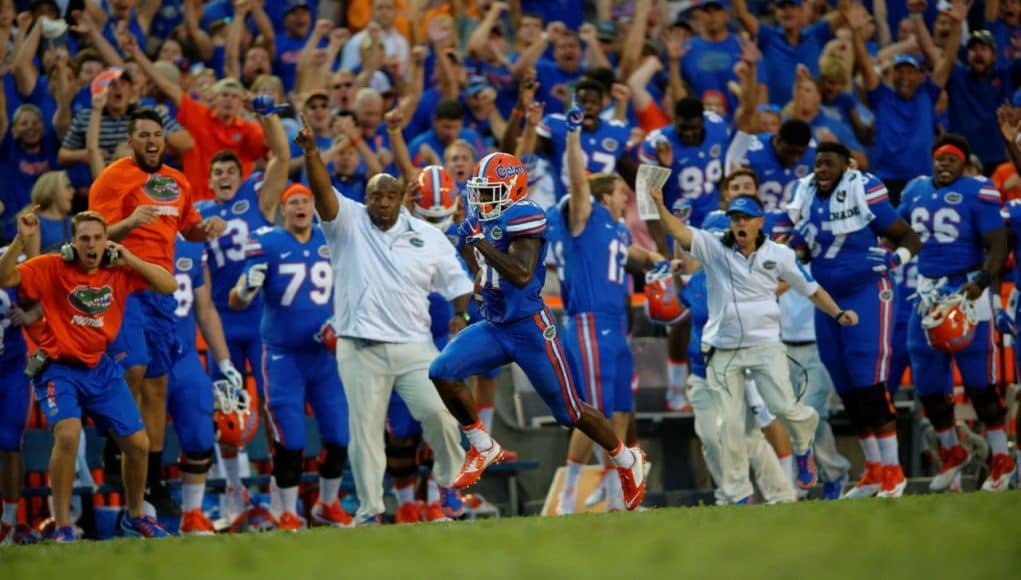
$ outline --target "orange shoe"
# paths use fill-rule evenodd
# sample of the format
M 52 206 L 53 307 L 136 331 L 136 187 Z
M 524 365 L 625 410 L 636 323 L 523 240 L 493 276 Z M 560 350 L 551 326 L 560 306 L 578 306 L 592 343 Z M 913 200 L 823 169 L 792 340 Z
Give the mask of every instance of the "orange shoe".
M 478 450 L 475 446 L 471 446 L 466 455 L 465 462 L 459 474 L 452 485 L 457 488 L 464 488 L 469 487 L 478 482 L 486 468 L 493 464 L 498 463 L 503 460 L 503 450 L 499 443 L 494 440 L 492 445 L 489 449 L 484 451 Z
M 899 465 L 887 465 L 882 467 L 882 473 L 881 488 L 875 497 L 888 498 L 898 498 L 902 496 L 906 487 L 907 481 L 905 477 L 901 466 Z
M 401 524 L 416 523 L 421 521 L 421 509 L 417 502 L 405 502 L 399 506 L 395 515 L 395 524 Z
M 444 513 L 439 501 L 435 501 L 425 506 L 422 512 L 422 520 L 429 522 L 438 522 L 449 521 L 449 520 Z
M 864 474 L 859 482 L 840 499 L 860 499 L 874 496 L 882 489 L 883 473 L 883 465 L 879 462 L 866 462 Z
M 339 499 L 336 499 L 330 506 L 321 501 L 317 502 L 311 511 L 311 518 L 314 525 L 321 525 L 344 528 L 353 527 L 354 523 L 353 519 L 349 513 L 341 507 Z
M 502 461 L 509 462 L 514 462 L 518 460 L 519 456 L 518 452 L 504 448 L 503 452 L 503 456 Z
M 277 529 L 282 531 L 295 532 L 305 528 L 306 524 L 303 519 L 294 513 L 290 512 L 285 512 L 278 518 L 277 525 Z
M 1016 467 L 1014 460 L 1010 454 L 1004 454 L 994 454 L 991 461 L 991 467 L 989 475 L 982 486 L 982 491 L 999 492 L 1006 491 L 1010 486 L 1010 482 Z
M 182 514 L 179 530 L 180 535 L 210 536 L 215 535 L 215 529 L 211 521 L 205 515 L 200 508 L 197 508 Z
M 624 500 L 624 504 L 627 510 L 632 511 L 641 504 L 646 492 L 645 470 L 646 456 L 644 452 L 638 447 L 628 448 L 628 451 L 634 454 L 634 462 L 631 467 L 625 468 L 617 467 L 618 472 L 620 477 Z
M 968 464 L 971 459 L 971 455 L 966 448 L 959 444 L 952 448 L 946 449 L 941 447 L 940 452 L 940 456 L 942 464 L 939 474 L 931 480 L 929 487 L 930 491 L 943 491 L 948 489 L 954 481 L 956 475 Z

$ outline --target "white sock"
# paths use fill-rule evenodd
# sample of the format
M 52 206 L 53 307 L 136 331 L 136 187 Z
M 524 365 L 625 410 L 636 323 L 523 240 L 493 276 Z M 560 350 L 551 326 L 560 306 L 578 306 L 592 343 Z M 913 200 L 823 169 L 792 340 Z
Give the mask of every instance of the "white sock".
M 415 490 L 414 482 L 402 487 L 394 486 L 394 492 L 397 498 L 399 506 L 409 503 L 415 502 L 414 494 Z
M 614 468 L 605 473 L 606 494 L 607 508 L 610 510 L 624 511 L 625 507 L 623 500 L 623 493 L 619 474 Z
M 618 444 L 614 451 L 611 452 L 611 457 L 614 463 L 617 467 L 628 468 L 632 467 L 636 461 L 635 456 L 631 449 L 618 442 Z
M 239 465 L 239 469 L 240 477 L 244 478 L 252 476 L 251 470 L 251 466 L 246 448 L 239 448 L 237 458 Z
M 880 451 L 881 461 L 884 466 L 899 465 L 898 446 L 898 441 L 896 432 L 891 432 L 875 438 L 877 442 Z
M 341 482 L 341 478 L 328 478 L 320 477 L 320 493 L 319 500 L 328 506 L 331 506 L 338 498 Z
M 17 525 L 17 513 L 19 505 L 18 501 L 12 502 L 4 501 L 3 506 L 2 523 L 11 526 Z
M 275 477 L 271 476 L 270 487 L 270 512 L 276 519 L 282 512 L 282 500 L 280 494 L 280 489 L 276 482 Z
M 289 513 L 296 514 L 299 485 L 286 488 L 279 488 L 279 490 L 281 501 L 282 513 Z
M 187 512 L 197 509 L 201 509 L 205 487 L 205 483 L 182 483 L 182 511 Z
M 229 486 L 233 486 L 239 489 L 243 485 L 241 480 L 239 456 L 223 458 L 223 463 L 226 481 Z
M 795 466 L 793 458 L 793 454 L 790 453 L 783 456 L 777 456 L 781 466 L 791 482 L 796 482 L 796 477 Z
M 987 430 L 986 437 L 990 445 L 991 452 L 995 455 L 998 454 L 1006 454 L 1009 452 L 1006 432 L 1003 427 L 999 427 L 999 428 Z
M 945 430 L 936 432 L 941 446 L 946 449 L 950 449 L 960 444 L 955 426 Z
M 858 441 L 862 449 L 865 459 L 867 463 L 882 463 L 882 457 L 878 442 L 875 436 L 870 435 L 867 437 L 858 437 Z
M 490 405 L 477 407 L 477 412 L 479 419 L 487 432 L 491 432 L 492 431 L 494 416 L 494 408 L 491 404 Z
M 440 490 L 438 485 L 433 477 L 429 476 L 426 487 L 427 499 L 427 503 L 431 505 L 440 501 Z
M 564 482 L 564 488 L 576 488 L 584 464 L 568 459 L 566 463 L 566 470 Z
M 675 393 L 683 393 L 687 375 L 687 362 L 677 361 L 668 359 L 667 365 L 668 377 L 668 389 Z
M 461 427 L 472 446 L 481 451 L 486 451 L 492 448 L 493 440 L 484 426 L 481 421 L 478 421 L 470 427 Z

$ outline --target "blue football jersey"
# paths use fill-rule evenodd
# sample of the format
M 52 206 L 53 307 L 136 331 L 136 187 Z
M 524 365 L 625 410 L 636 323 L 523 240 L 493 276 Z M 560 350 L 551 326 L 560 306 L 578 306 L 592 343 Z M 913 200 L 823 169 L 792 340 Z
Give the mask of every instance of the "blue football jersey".
M 263 174 L 255 173 L 242 183 L 233 199 L 224 205 L 211 200 L 196 203 L 196 207 L 203 219 L 215 216 L 221 217 L 228 223 L 222 237 L 206 242 L 213 303 L 220 313 L 225 329 L 242 325 L 252 325 L 256 323 L 258 314 L 261 310 L 261 297 L 257 296 L 249 308 L 242 311 L 231 311 L 228 305 L 230 291 L 235 285 L 245 266 L 245 246 L 260 229 L 274 226 L 263 215 L 259 207 L 258 192 L 261 187 Z
M 174 274 L 178 286 L 174 293 L 174 298 L 177 304 L 174 314 L 177 319 L 177 335 L 185 352 L 196 350 L 196 323 L 193 308 L 195 296 L 195 290 L 205 284 L 203 268 L 206 263 L 206 255 L 204 243 L 198 242 L 189 242 L 179 236 L 175 245 Z
M 1004 226 L 1000 211 L 1000 194 L 991 182 L 982 178 L 962 177 L 949 185 L 937 188 L 930 177 L 919 177 L 909 183 L 903 192 L 899 212 L 919 235 L 922 245 L 918 258 L 919 275 L 929 278 L 957 275 L 981 269 L 985 258 L 983 237 L 991 231 Z
M 622 155 L 630 136 L 630 130 L 625 123 L 614 120 L 601 120 L 596 130 L 591 132 L 581 129 L 581 142 L 586 170 L 590 173 L 615 173 L 617 159 Z M 562 114 L 552 114 L 545 117 L 537 129 L 537 134 L 551 141 L 553 152 L 550 162 L 553 166 L 553 170 L 556 198 L 559 199 L 567 194 L 569 178 L 566 159 L 566 117 Z
M 496 269 L 489 265 L 476 248 L 475 255 L 479 268 L 483 301 L 481 311 L 484 318 L 493 323 L 508 323 L 534 315 L 545 307 L 540 293 L 545 281 L 546 269 L 542 259 L 547 253 L 547 219 L 542 209 L 531 201 L 523 200 L 504 210 L 498 218 L 481 222 L 485 237 L 500 251 L 506 253 L 512 241 L 518 238 L 538 238 L 542 240 L 532 279 L 523 289 L 502 279 Z
M 899 219 L 896 211 L 890 203 L 885 185 L 874 176 L 867 173 L 858 173 L 865 181 L 865 198 L 870 211 L 876 216 L 865 227 L 847 235 L 834 235 L 832 226 L 836 221 L 851 218 L 831 211 L 831 198 L 822 199 L 817 196 L 812 198 L 806 219 L 796 225 L 799 238 L 808 246 L 812 256 L 812 276 L 832 294 L 839 296 L 854 292 L 866 285 L 872 285 L 886 273 L 872 271 L 874 264 L 868 260 L 869 248 L 878 246 L 878 237 Z M 842 192 L 838 191 L 831 195 L 839 197 Z
M 913 257 L 908 263 L 892 271 L 892 277 L 894 284 L 895 308 L 895 319 L 898 324 L 902 323 L 906 324 L 910 318 L 913 307 L 909 298 L 916 292 L 917 286 L 918 264 L 917 257 Z M 895 347 L 906 347 L 906 345 L 895 345 Z
M 657 165 L 656 146 L 662 139 L 671 143 L 673 154 L 672 172 L 663 189 L 665 205 L 681 218 L 687 220 L 689 212 L 694 218 L 693 225 L 701 222 L 704 216 L 718 207 L 719 197 L 717 186 L 724 173 L 724 160 L 730 139 L 730 132 L 724 119 L 716 113 L 704 112 L 705 132 L 703 143 L 697 146 L 689 146 L 682 144 L 673 125 L 654 131 L 647 136 L 640 149 L 639 158 L 642 163 Z
M 815 158 L 816 144 L 813 139 L 804 155 L 791 167 L 784 167 L 777 157 L 772 142 L 773 134 L 760 134 L 752 136 L 752 140 L 743 158 L 735 161 L 739 164 L 750 168 L 756 172 L 760 183 L 759 190 L 760 196 L 767 210 L 783 209 L 788 201 L 791 187 L 794 182 L 812 172 Z
M 706 364 L 701 351 L 701 339 L 703 329 L 709 318 L 707 295 L 706 275 L 704 270 L 698 269 L 681 289 L 680 296 L 682 303 L 686 305 L 690 312 L 691 322 L 690 340 L 688 348 L 690 371 L 694 375 L 702 378 L 706 378 Z
M 566 197 L 548 212 L 548 235 L 561 284 L 561 293 L 567 314 L 573 316 L 582 313 L 601 313 L 619 316 L 626 316 L 627 288 L 625 270 L 630 234 L 624 225 L 613 220 L 608 209 L 593 200 L 592 211 L 582 232 L 577 236 L 571 235 L 568 223 L 570 197 Z
M 264 295 L 260 329 L 264 343 L 268 348 L 299 351 L 322 348 L 315 338 L 321 327 L 333 315 L 332 296 L 333 275 L 326 238 L 319 226 L 313 226 L 310 239 L 304 243 L 299 242 L 291 233 L 279 226 L 258 234 L 248 243 L 244 274 L 257 264 L 268 264 L 266 280 L 260 294 Z

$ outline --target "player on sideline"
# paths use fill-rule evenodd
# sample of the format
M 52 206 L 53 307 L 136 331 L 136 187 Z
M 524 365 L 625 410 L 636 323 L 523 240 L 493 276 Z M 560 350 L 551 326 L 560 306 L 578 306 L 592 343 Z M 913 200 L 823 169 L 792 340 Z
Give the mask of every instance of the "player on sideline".
M 3 501 L 2 519 L 0 523 L 0 545 L 15 544 L 23 545 L 38 542 L 38 537 L 29 526 L 17 523 L 17 514 L 23 479 L 21 448 L 32 399 L 30 382 L 25 373 L 27 358 L 27 346 L 22 327 L 32 324 L 41 318 L 42 313 L 37 303 L 22 310 L 16 289 L 0 289 L 0 453 L 3 474 L 0 480 L 0 495 Z M 7 252 L 7 247 L 0 249 L 0 254 Z
M 465 243 L 473 248 L 480 268 L 478 276 L 483 298 L 482 313 L 485 320 L 461 330 L 431 365 L 429 375 L 448 408 L 461 425 L 471 444 L 461 471 L 454 484 L 461 489 L 478 481 L 486 467 L 502 460 L 502 448 L 486 431 L 479 420 L 471 393 L 463 382 L 465 378 L 510 362 L 517 362 L 562 425 L 576 427 L 609 452 L 620 474 L 626 509 L 633 510 L 640 504 L 645 492 L 644 453 L 637 447 L 627 447 L 617 438 L 609 421 L 596 409 L 579 401 L 554 317 L 539 295 L 547 271 L 540 258 L 546 251 L 546 219 L 540 207 L 524 199 L 527 193 L 527 175 L 524 167 L 515 156 L 498 152 L 486 156 L 477 164 L 466 186 L 471 213 L 459 228 Z
M 991 320 L 1003 309 L 997 288 L 1008 249 L 1008 234 L 1000 214 L 1000 194 L 988 180 L 964 176 L 964 168 L 971 152 L 967 141 L 958 135 L 948 134 L 937 140 L 933 154 L 934 176 L 915 178 L 903 191 L 899 213 L 918 233 L 922 243 L 918 258 L 918 307 L 914 309 L 908 329 L 908 346 L 913 377 L 919 397 L 940 441 L 941 471 L 930 483 L 930 490 L 941 491 L 950 487 L 956 475 L 970 460 L 970 454 L 960 443 L 955 426 L 951 361 L 956 362 L 967 394 L 975 409 L 978 419 L 984 424 L 992 455 L 991 470 L 981 489 L 997 492 L 1006 490 L 1016 465 L 1009 453 L 1004 425 L 1006 409 L 998 387 L 997 352 Z M 966 348 L 953 354 L 937 350 L 929 344 L 922 322 L 932 306 L 954 291 L 963 292 L 967 300 L 973 301 L 978 322 L 973 340 Z
M 279 495 L 281 512 L 278 518 L 278 529 L 295 532 L 305 526 L 303 519 L 297 515 L 297 502 L 306 437 L 305 408 L 307 402 L 314 413 L 325 453 L 320 464 L 319 499 L 310 512 L 314 523 L 349 528 L 353 523 L 351 516 L 341 507 L 338 496 L 349 443 L 348 408 L 336 361 L 336 355 L 316 339 L 333 313 L 333 278 L 326 239 L 321 229 L 313 224 L 314 210 L 311 191 L 302 184 L 292 184 L 281 196 L 284 225 L 256 234 L 247 247 L 244 272 L 230 294 L 231 307 L 247 308 L 261 289 L 264 295 L 260 329 L 264 344 L 261 365 L 274 444 L 273 475 Z
M 124 453 L 123 476 L 126 490 L 128 514 L 121 519 L 121 532 L 133 536 L 153 538 L 169 536 L 155 519 L 142 513 L 148 443 L 141 415 L 123 378 L 123 369 L 105 352 L 120 328 L 128 294 L 145 289 L 164 295 L 172 294 L 177 285 L 173 276 L 160 266 L 141 260 L 127 248 L 108 239 L 106 222 L 97 212 L 81 212 L 72 219 L 72 242 L 64 246 L 60 254 L 41 255 L 16 266 L 17 257 L 40 231 L 38 218 L 31 212 L 19 218 L 18 233 L 0 262 L 0 288 L 18 287 L 20 297 L 40 302 L 44 317 L 39 348 L 46 361 L 33 377 L 37 399 L 52 428 L 55 441 L 49 469 L 53 498 L 56 542 L 75 542 L 69 511 L 83 411 L 95 420 L 100 431 L 110 433 Z
M 894 310 L 893 284 L 887 272 L 907 263 L 921 246 L 918 236 L 890 204 L 885 185 L 873 175 L 849 168 L 850 151 L 840 143 L 822 143 L 817 147 L 813 173 L 796 182 L 787 211 L 796 233 L 796 243 L 804 243 L 811 255 L 812 273 L 823 287 L 832 288 L 836 299 L 859 314 L 859 325 L 846 327 L 817 310 L 815 320 L 820 356 L 847 411 L 865 456 L 866 466 L 864 476 L 846 497 L 901 497 L 907 483 L 899 461 L 895 410 L 887 392 Z M 896 247 L 892 252 L 877 244 L 878 236 L 888 240 Z
M 169 272 L 173 270 L 174 248 L 178 231 L 191 242 L 218 238 L 226 224 L 219 218 L 201 219 L 193 206 L 191 188 L 183 174 L 163 164 L 165 141 L 161 117 L 152 109 L 138 109 L 131 114 L 128 126 L 128 142 L 133 154 L 112 163 L 94 181 L 89 194 L 89 208 L 102 216 L 109 225 L 109 239 L 122 243 L 142 260 L 153 263 Z M 176 513 L 176 505 L 171 502 L 168 489 L 162 481 L 162 450 L 166 425 L 167 375 L 179 350 L 176 334 L 175 300 L 171 296 L 143 290 L 128 297 L 123 324 L 111 352 L 126 369 L 125 379 L 137 399 L 146 427 L 150 447 L 147 499 L 162 512 Z
M 566 113 L 566 162 L 570 180 L 569 195 L 547 213 L 550 239 L 558 269 L 566 312 L 563 326 L 565 347 L 576 378 L 582 381 L 581 398 L 609 418 L 618 437 L 625 438 L 633 405 L 631 385 L 634 361 L 627 339 L 627 310 L 629 303 L 625 267 L 640 271 L 666 260 L 662 255 L 630 245 L 630 233 L 621 222 L 627 200 L 624 181 L 616 175 L 599 173 L 586 177 L 580 131 L 583 120 L 582 110 L 576 105 Z M 578 478 L 592 451 L 592 440 L 579 430 L 573 430 L 568 450 L 565 476 L 556 514 L 565 515 L 575 512 Z M 620 479 L 614 469 L 608 473 L 608 508 L 612 511 L 624 510 Z
M 214 154 L 209 167 L 209 187 L 215 198 L 196 203 L 195 208 L 204 219 L 218 217 L 227 223 L 222 235 L 208 240 L 206 244 L 213 302 L 221 317 L 231 364 L 222 368 L 260 369 L 263 346 L 259 325 L 262 309 L 262 294 L 255 294 L 252 303 L 247 309 L 230 309 L 229 296 L 245 266 L 245 246 L 258 230 L 273 227 L 282 192 L 287 184 L 287 174 L 291 153 L 286 134 L 278 116 L 271 113 L 273 108 L 257 107 L 258 118 L 272 154 L 263 172 L 254 172 L 246 179 L 242 178 L 242 161 L 233 150 L 226 149 Z M 242 484 L 239 449 L 222 445 L 221 452 L 227 483 L 225 508 L 227 521 L 236 522 L 246 511 L 245 489 Z M 262 372 L 254 372 L 261 416 L 266 420 L 264 378 Z M 214 380 L 225 375 L 223 369 L 210 366 L 210 375 Z
M 179 531 L 180 535 L 212 535 L 215 531 L 214 526 L 201 510 L 207 476 L 214 454 L 215 433 L 211 419 L 214 411 L 214 386 L 203 366 L 196 347 L 196 325 L 207 343 L 209 359 L 219 361 L 230 360 L 220 317 L 212 302 L 204 244 L 178 239 L 175 248 L 176 310 L 178 338 L 182 346 L 181 353 L 171 370 L 168 385 L 168 412 L 173 418 L 181 449 L 182 460 L 180 464 L 182 495 L 182 513 Z M 226 378 L 236 390 L 243 388 L 243 376 L 232 368 Z

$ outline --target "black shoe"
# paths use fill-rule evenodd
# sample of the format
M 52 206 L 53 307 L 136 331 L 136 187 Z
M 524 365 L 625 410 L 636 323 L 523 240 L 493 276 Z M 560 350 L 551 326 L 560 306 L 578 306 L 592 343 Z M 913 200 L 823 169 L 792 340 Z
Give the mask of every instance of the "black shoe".
M 154 507 L 158 515 L 166 517 L 175 518 L 180 517 L 182 513 L 179 506 L 171 500 L 169 488 L 166 483 L 161 481 L 154 484 L 148 487 L 145 494 L 144 499 Z
M 103 462 L 104 480 L 105 484 L 114 487 L 123 488 L 122 471 L 122 459 L 121 450 L 112 438 L 107 438 L 103 453 Z

